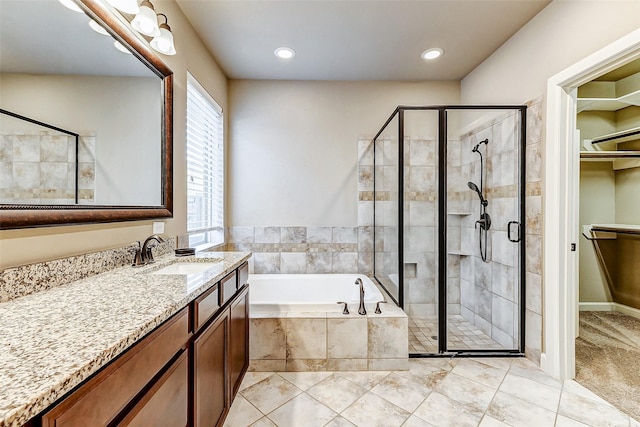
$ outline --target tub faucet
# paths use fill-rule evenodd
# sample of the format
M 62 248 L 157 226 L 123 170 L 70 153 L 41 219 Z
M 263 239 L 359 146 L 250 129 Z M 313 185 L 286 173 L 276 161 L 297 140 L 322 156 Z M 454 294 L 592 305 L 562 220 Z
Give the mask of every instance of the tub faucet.
M 152 246 L 148 246 L 152 240 L 154 240 L 159 243 L 165 243 L 164 239 L 157 235 L 150 235 L 144 242 L 140 247 L 140 242 L 138 242 L 138 246 L 134 259 L 133 267 L 146 265 L 156 262 L 153 258 L 152 250 Z
M 355 282 L 356 285 L 359 285 L 360 295 L 359 303 L 358 314 L 363 315 L 367 315 L 364 302 L 364 298 L 365 292 L 363 283 L 361 279 L 362 278 L 357 278 Z

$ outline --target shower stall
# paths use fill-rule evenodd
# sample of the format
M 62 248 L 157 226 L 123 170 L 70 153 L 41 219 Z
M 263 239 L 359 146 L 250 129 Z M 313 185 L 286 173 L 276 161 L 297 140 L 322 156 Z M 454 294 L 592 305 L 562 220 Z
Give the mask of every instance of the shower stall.
M 516 355 L 524 353 L 525 289 L 525 176 L 526 106 L 439 106 L 417 107 L 399 106 L 374 138 L 374 276 L 389 295 L 409 316 L 409 356 L 494 355 Z

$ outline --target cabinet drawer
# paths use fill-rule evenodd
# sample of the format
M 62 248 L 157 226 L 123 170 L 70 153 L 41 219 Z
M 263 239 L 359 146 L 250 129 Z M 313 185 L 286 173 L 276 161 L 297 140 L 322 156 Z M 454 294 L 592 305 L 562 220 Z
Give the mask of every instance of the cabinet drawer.
M 116 417 L 125 407 L 173 357 L 186 344 L 189 334 L 188 309 L 185 308 L 133 347 L 120 356 L 112 363 L 100 371 L 72 394 L 44 415 L 42 419 L 42 427 L 81 426 L 91 426 L 106 425 Z
M 248 262 L 243 263 L 238 269 L 238 290 L 248 282 L 249 271 Z
M 204 293 L 194 301 L 194 331 L 197 331 L 217 310 L 220 306 L 219 297 L 219 285 L 217 284 Z
M 237 289 L 237 275 L 235 271 L 221 280 L 220 285 L 222 289 L 222 299 L 221 304 L 223 304 L 231 298 L 232 298 L 235 293 Z
M 151 426 L 184 427 L 188 424 L 188 362 L 187 351 L 183 351 L 179 357 L 145 394 L 134 407 L 117 426 L 144 427 Z

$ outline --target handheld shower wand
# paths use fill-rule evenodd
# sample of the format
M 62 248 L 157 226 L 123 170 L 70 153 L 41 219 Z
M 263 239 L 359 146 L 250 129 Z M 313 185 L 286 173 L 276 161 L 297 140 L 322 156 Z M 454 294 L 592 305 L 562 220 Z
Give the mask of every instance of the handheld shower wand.
M 468 182 L 467 184 L 469 188 L 477 193 L 480 199 L 482 206 L 486 206 L 488 205 L 488 201 L 484 198 L 480 190 L 475 183 L 471 182 Z

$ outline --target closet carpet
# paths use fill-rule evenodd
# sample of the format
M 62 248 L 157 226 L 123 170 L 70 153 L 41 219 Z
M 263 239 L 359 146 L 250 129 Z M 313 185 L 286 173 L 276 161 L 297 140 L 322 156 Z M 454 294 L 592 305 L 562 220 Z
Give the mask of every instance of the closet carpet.
M 640 319 L 616 312 L 580 312 L 579 317 L 580 336 L 576 341 L 576 381 L 589 389 L 635 419 L 640 419 Z

